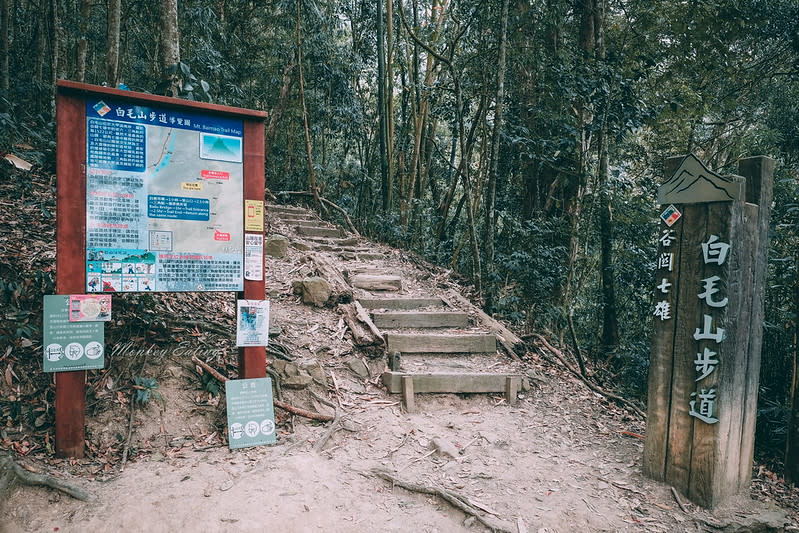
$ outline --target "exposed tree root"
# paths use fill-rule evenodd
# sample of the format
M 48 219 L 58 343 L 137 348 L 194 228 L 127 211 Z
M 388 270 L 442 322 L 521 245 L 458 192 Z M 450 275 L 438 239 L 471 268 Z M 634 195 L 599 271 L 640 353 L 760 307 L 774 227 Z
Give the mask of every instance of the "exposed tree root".
M 479 505 L 475 504 L 466 496 L 440 487 L 429 485 L 423 485 L 411 482 L 401 480 L 386 470 L 380 469 L 374 469 L 370 471 L 375 475 L 389 482 L 394 486 L 398 486 L 409 491 L 438 496 L 463 512 L 474 517 L 492 531 L 498 533 L 515 533 L 515 528 L 510 530 L 509 526 L 482 513 L 478 509 Z
M 91 497 L 88 491 L 84 489 L 68 483 L 52 475 L 32 472 L 27 470 L 21 466 L 9 455 L 2 454 L 0 457 L 0 496 L 4 496 L 11 488 L 17 484 L 30 486 L 45 486 L 58 490 L 67 494 L 72 497 L 82 501 L 89 501 Z M 0 501 L 5 498 L 0 497 Z

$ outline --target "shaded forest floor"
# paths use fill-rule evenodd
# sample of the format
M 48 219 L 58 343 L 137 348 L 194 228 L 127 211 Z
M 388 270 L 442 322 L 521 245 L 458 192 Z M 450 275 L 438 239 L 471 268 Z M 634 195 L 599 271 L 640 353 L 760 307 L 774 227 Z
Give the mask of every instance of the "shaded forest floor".
M 292 248 L 285 259 L 269 259 L 267 275 L 273 325 L 281 330 L 273 340 L 287 351 L 298 368 L 323 370 L 302 388 L 282 390 L 284 402 L 339 417 L 337 422 L 324 424 L 278 411 L 278 444 L 230 452 L 226 445 L 224 400 L 217 382 L 190 360 L 194 355 L 229 377 L 235 376 L 233 294 L 119 295 L 114 298 L 114 322 L 105 329 L 109 356 L 104 370 L 88 373 L 87 458 L 63 461 L 53 457 L 52 377 L 41 372 L 41 296 L 53 292 L 54 248 L 54 177 L 40 172 L 13 171 L 0 160 L 0 203 L 6 216 L 0 231 L 0 286 L 4 313 L 0 351 L 0 413 L 3 419 L 0 449 L 11 453 L 29 470 L 47 472 L 89 489 L 94 500 L 83 503 L 46 488 L 18 487 L 0 505 L 0 531 L 193 531 L 482 531 L 488 527 L 501 531 L 708 531 L 798 530 L 799 493 L 762 465 L 756 466 L 752 494 L 710 514 L 683 501 L 683 510 L 668 487 L 641 477 L 643 420 L 596 394 L 532 344 L 517 367 L 529 385 L 512 408 L 502 397 L 491 395 L 417 395 L 417 413 L 404 414 L 397 396 L 387 394 L 379 382 L 386 358 L 354 346 L 335 310 L 304 305 L 292 292 L 291 281 L 302 269 L 304 254 Z M 422 294 L 457 286 L 447 273 L 403 253 L 370 243 L 388 255 L 384 266 L 410 280 L 408 291 Z M 144 405 L 134 404 L 133 377 L 156 379 L 163 403 L 154 398 Z M 434 487 L 469 504 L 466 514 L 441 497 L 402 487 Z M 272 219 L 270 231 L 287 233 Z M 500 352 L 496 364 L 508 364 Z

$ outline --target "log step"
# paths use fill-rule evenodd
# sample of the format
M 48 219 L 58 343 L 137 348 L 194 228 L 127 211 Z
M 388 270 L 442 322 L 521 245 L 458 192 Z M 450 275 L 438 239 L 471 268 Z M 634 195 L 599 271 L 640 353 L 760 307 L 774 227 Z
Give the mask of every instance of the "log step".
M 492 353 L 496 352 L 496 337 L 492 334 L 455 334 L 451 335 L 429 334 L 386 334 L 387 352 L 416 353 Z
M 440 298 L 359 298 L 359 301 L 364 308 L 371 309 L 381 309 L 402 310 L 415 309 L 424 307 L 443 306 L 445 302 Z
M 359 274 L 351 277 L 350 282 L 352 286 L 366 290 L 375 291 L 400 291 L 402 288 L 402 281 L 399 276 Z
M 310 217 L 306 219 L 302 219 L 298 217 L 292 219 L 288 219 L 281 217 L 281 220 L 295 226 L 310 227 L 319 227 L 320 222 L 317 220 Z
M 343 233 L 339 228 L 335 228 L 308 226 L 295 226 L 295 231 L 301 235 L 315 237 L 342 237 Z
M 332 238 L 326 237 L 318 237 L 310 236 L 305 238 L 307 240 L 316 243 L 327 245 L 334 245 L 342 247 L 347 246 L 358 245 L 359 239 L 355 237 Z
M 308 210 L 301 208 L 288 206 L 276 205 L 268 204 L 266 208 L 268 212 L 280 215 L 283 214 L 308 215 Z
M 462 312 L 377 312 L 373 314 L 373 320 L 376 326 L 382 328 L 394 329 L 401 328 L 465 328 L 469 326 L 469 314 Z
M 390 393 L 402 393 L 407 412 L 413 412 L 415 403 L 413 398 L 415 393 L 491 393 L 504 392 L 510 405 L 516 405 L 517 396 L 521 383 L 521 376 L 514 374 L 460 373 L 411 373 L 388 371 L 383 373 L 382 381 Z
M 382 260 L 387 258 L 386 254 L 376 253 L 360 253 L 356 256 L 358 261 L 365 261 Z

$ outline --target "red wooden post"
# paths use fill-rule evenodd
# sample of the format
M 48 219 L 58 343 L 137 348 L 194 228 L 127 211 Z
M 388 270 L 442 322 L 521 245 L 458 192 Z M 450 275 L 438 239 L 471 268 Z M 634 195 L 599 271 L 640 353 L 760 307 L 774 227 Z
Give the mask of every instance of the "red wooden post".
M 244 121 L 243 162 L 244 186 L 244 200 L 252 200 L 263 201 L 265 197 L 264 156 L 264 131 L 262 122 Z M 239 349 L 239 378 L 260 378 L 266 376 L 266 347 L 245 347 Z M 244 279 L 243 299 L 263 300 L 265 296 L 265 286 L 264 275 L 260 281 Z M 246 216 L 243 209 L 242 217 Z M 245 232 L 251 234 L 254 232 Z
M 86 214 L 85 145 L 86 134 L 85 121 L 85 104 L 84 99 L 59 93 L 57 97 L 57 204 L 56 229 L 57 248 L 56 261 L 56 294 L 72 294 L 85 292 L 85 236 Z M 86 371 L 56 372 L 55 415 L 55 432 L 56 452 L 59 457 L 84 457 L 85 397 Z

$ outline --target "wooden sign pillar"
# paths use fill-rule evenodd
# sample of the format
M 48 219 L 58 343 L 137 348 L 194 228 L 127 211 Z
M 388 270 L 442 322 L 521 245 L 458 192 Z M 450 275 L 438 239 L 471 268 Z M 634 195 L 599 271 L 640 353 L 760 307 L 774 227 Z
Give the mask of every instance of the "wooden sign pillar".
M 772 193 L 773 159 L 762 157 L 743 159 L 739 166 L 740 176 L 720 176 L 710 171 L 693 155 L 667 160 L 665 175 L 672 177 L 659 188 L 658 198 L 661 208 L 654 305 L 655 329 L 650 362 L 648 414 L 643 466 L 645 475 L 670 484 L 700 506 L 712 508 L 750 485 L 759 376 L 768 231 Z

